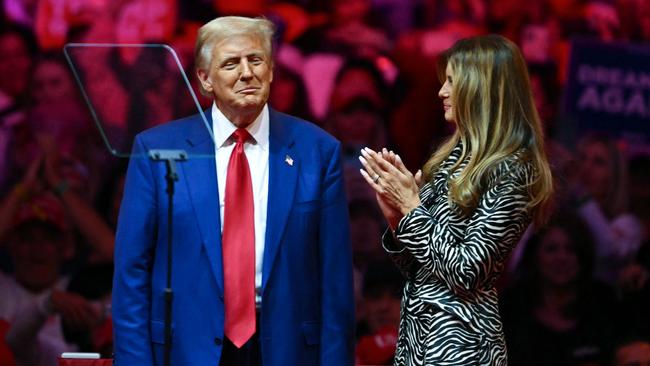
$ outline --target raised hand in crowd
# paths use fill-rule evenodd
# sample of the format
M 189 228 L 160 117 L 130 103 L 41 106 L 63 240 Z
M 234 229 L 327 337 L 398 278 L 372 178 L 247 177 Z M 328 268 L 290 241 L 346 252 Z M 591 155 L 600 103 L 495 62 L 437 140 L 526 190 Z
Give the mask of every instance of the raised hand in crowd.
M 60 314 L 64 325 L 73 331 L 79 332 L 82 331 L 88 331 L 95 327 L 102 319 L 102 314 L 89 300 L 77 294 L 73 293 L 54 290 L 50 296 L 49 303 L 53 312 Z
M 57 154 L 55 149 L 51 149 L 45 157 L 43 174 L 48 187 L 57 194 L 63 204 L 73 224 L 83 236 L 85 240 L 96 252 L 98 261 L 109 261 L 113 259 L 114 237 L 114 233 L 107 224 L 89 202 L 82 197 L 79 193 L 83 188 L 74 175 L 74 170 L 66 169 L 66 162 L 61 156 Z

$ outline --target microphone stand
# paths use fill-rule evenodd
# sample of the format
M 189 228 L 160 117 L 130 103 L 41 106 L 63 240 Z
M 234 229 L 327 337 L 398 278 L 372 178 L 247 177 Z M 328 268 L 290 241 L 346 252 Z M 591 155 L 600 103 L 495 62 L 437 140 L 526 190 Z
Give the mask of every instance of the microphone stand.
M 164 291 L 165 299 L 165 313 L 164 332 L 165 336 L 164 351 L 164 366 L 170 366 L 171 347 L 172 337 L 171 327 L 172 321 L 172 309 L 173 293 L 171 280 L 172 278 L 172 251 L 173 217 L 173 198 L 175 190 L 175 182 L 179 180 L 176 167 L 176 161 L 187 161 L 187 153 L 183 150 L 151 150 L 147 153 L 150 159 L 157 162 L 165 162 L 166 170 L 166 174 L 165 178 L 167 183 L 168 208 L 167 219 L 167 247 L 168 251 L 167 256 L 167 268 L 166 287 Z

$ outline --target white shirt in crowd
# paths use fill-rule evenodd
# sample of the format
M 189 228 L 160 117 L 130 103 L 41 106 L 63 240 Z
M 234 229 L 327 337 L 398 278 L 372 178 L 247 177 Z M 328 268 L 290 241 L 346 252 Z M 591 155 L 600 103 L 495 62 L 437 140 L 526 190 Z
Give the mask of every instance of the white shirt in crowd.
M 51 291 L 46 290 L 39 294 L 35 294 L 28 291 L 13 278 L 0 272 L 0 319 L 6 320 L 10 325 L 10 330 L 7 338 L 11 337 L 11 328 L 28 328 L 33 324 L 38 324 L 44 320 L 43 324 L 37 334 L 36 340 L 24 342 L 25 347 L 14 351 L 16 358 L 17 365 L 44 366 L 57 366 L 57 359 L 62 352 L 77 351 L 76 347 L 66 343 L 63 334 L 60 314 L 47 314 L 44 306 L 44 302 Z M 52 288 L 63 290 L 67 283 L 67 279 L 61 279 Z

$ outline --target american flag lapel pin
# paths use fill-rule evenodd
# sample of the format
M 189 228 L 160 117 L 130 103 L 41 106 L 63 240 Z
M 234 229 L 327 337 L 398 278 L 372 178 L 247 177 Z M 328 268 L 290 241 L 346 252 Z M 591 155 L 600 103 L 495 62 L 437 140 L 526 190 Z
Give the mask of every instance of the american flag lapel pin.
M 285 161 L 289 166 L 293 166 L 294 160 L 288 155 L 285 156 Z

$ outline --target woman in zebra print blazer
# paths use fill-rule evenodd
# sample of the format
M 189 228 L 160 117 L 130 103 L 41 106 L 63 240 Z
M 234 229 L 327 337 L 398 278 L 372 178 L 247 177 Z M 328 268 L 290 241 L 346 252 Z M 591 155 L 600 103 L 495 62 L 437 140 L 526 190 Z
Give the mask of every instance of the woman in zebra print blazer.
M 420 172 L 413 175 L 406 169 L 399 156 L 385 149 L 380 152 L 364 149 L 360 158 L 364 167 L 361 172 L 368 183 L 377 193 L 377 201 L 391 228 L 383 237 L 383 246 L 407 279 L 402 298 L 401 316 L 395 365 L 507 365 L 506 349 L 494 285 L 510 252 L 532 220 L 538 223 L 544 221 L 552 188 L 552 178 L 544 150 L 542 130 L 534 104 L 525 62 L 516 45 L 501 36 L 489 35 L 460 40 L 442 55 L 439 67 L 443 84 L 439 94 L 443 101 L 446 120 L 456 124 L 456 132 L 433 155 Z

